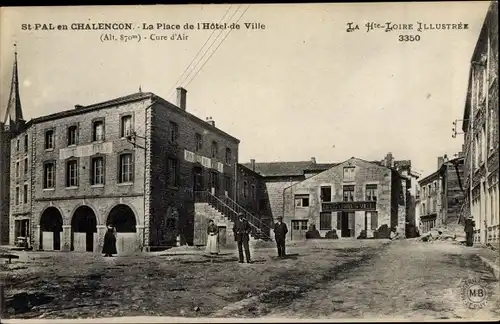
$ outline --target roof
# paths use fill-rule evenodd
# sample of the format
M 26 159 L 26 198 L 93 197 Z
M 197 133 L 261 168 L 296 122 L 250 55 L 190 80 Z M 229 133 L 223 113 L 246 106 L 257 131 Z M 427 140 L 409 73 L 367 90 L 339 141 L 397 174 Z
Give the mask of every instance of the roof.
M 444 171 L 444 168 L 449 164 L 454 164 L 457 162 L 464 161 L 464 157 L 463 156 L 461 157 L 457 157 L 449 160 L 445 162 L 434 172 L 418 181 L 419 184 L 424 183 L 425 183 L 430 180 L 434 180 L 434 177 Z
M 306 172 L 312 172 L 325 171 L 339 164 L 340 163 L 322 163 L 320 164 L 312 164 L 307 168 L 302 171 Z
M 254 171 L 248 166 L 246 166 L 242 164 L 239 163 L 237 164 L 238 168 L 239 168 L 245 172 L 257 177 L 260 178 L 262 177 L 262 175 Z
M 265 177 L 278 177 L 297 176 L 301 176 L 308 172 L 322 172 L 339 165 L 343 163 L 315 163 L 309 160 L 309 161 L 276 162 L 267 162 L 255 163 L 255 172 L 256 172 Z M 388 168 L 397 171 L 404 168 L 411 169 L 411 160 L 401 160 L 399 161 L 394 161 L 394 168 Z M 385 167 L 383 161 L 369 161 L 363 160 L 363 161 Z M 251 169 L 251 163 L 245 163 L 244 166 Z
M 87 112 L 105 108 L 112 106 L 116 106 L 122 104 L 154 98 L 154 94 L 150 93 L 144 93 L 140 92 L 120 97 L 102 102 L 86 106 L 79 106 L 75 109 L 67 110 L 48 115 L 35 118 L 30 121 L 30 123 L 38 123 L 51 120 L 82 114 Z
M 274 177 L 297 176 L 303 176 L 304 170 L 310 167 L 314 163 L 311 161 L 293 161 L 291 162 L 265 162 L 255 163 L 255 172 L 256 172 L 265 177 Z M 250 163 L 245 163 L 244 166 L 248 168 L 252 168 Z
M 205 127 L 238 143 L 241 143 L 238 139 L 232 136 L 216 127 L 211 125 L 205 121 L 190 113 L 178 107 L 172 103 L 150 92 L 140 92 L 116 98 L 102 102 L 93 104 L 86 106 L 77 105 L 72 109 L 63 111 L 48 115 L 35 118 L 29 121 L 26 125 L 26 128 L 32 124 L 78 115 L 92 111 L 134 102 L 145 100 L 149 100 L 177 109 L 177 112 L 197 123 Z

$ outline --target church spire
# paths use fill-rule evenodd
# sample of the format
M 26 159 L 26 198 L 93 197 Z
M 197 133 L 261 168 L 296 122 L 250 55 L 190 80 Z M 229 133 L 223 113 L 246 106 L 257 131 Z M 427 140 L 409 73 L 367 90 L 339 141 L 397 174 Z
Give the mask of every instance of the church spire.
M 18 45 L 14 44 L 14 48 L 15 50 L 14 55 L 15 55 L 14 59 L 13 70 L 10 94 L 5 117 L 5 123 L 9 123 L 10 129 L 15 131 L 19 130 L 20 124 L 24 121 L 23 117 L 21 104 L 19 90 L 19 83 L 17 61 L 17 46 Z

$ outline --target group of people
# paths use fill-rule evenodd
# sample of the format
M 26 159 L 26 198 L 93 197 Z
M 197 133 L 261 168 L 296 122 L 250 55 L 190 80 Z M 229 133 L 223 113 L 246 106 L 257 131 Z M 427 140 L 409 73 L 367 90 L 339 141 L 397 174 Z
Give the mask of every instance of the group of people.
M 244 257 L 247 263 L 252 263 L 249 246 L 250 235 L 252 228 L 243 213 L 239 213 L 238 218 L 233 227 L 234 239 L 237 243 L 240 263 L 244 263 Z M 278 253 L 278 257 L 283 258 L 286 256 L 285 249 L 285 240 L 288 229 L 285 223 L 282 222 L 282 217 L 278 217 L 277 221 L 274 226 L 274 232 Z M 207 231 L 208 237 L 206 247 L 206 252 L 216 256 L 220 251 L 218 238 L 219 232 L 218 226 L 210 219 Z M 117 254 L 116 241 L 116 230 L 112 225 L 108 225 L 104 238 L 104 242 L 102 252 L 105 257 L 111 257 L 115 254 Z
M 247 263 L 252 263 L 249 247 L 250 234 L 252 229 L 250 224 L 245 218 L 243 213 L 239 213 L 238 218 L 233 227 L 234 240 L 237 242 L 239 258 L 239 263 L 244 263 L 245 258 Z M 288 229 L 285 223 L 282 222 L 282 217 L 278 217 L 274 227 L 274 232 L 278 253 L 278 257 L 283 258 L 286 256 L 285 249 L 285 240 Z M 220 251 L 218 239 L 218 227 L 213 220 L 210 220 L 207 230 L 208 237 L 206 247 L 206 252 L 216 256 Z

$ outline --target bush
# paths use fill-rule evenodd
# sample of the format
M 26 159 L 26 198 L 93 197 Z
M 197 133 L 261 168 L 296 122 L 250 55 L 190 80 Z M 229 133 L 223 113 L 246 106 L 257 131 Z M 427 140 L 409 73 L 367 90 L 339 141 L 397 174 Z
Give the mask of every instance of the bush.
M 337 239 L 339 238 L 337 234 L 335 229 L 332 230 L 327 232 L 325 236 L 325 239 Z

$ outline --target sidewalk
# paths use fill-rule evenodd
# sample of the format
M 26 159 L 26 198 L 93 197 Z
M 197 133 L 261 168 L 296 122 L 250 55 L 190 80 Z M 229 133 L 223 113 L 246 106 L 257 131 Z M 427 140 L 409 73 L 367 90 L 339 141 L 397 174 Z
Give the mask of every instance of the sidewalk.
M 477 254 L 481 259 L 484 265 L 487 269 L 491 271 L 497 280 L 500 280 L 500 250 L 494 250 L 487 247 L 483 245 L 479 246 L 477 246 L 478 250 Z

